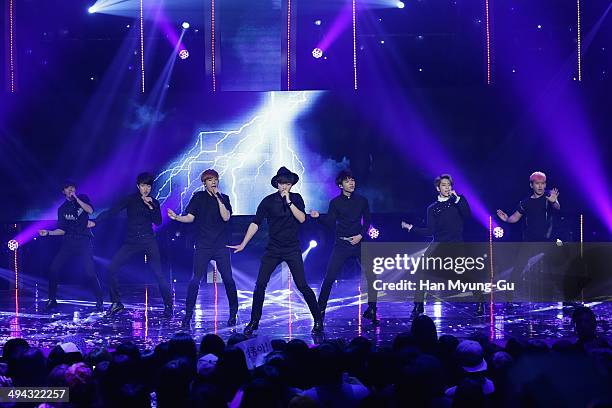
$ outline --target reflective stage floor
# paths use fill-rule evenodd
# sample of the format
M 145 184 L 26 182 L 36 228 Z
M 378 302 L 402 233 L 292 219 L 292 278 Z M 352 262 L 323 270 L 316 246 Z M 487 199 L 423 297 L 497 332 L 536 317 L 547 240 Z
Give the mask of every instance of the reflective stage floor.
M 113 347 L 120 342 L 129 340 L 144 348 L 153 347 L 179 331 L 184 313 L 186 286 L 174 287 L 175 306 L 173 319 L 162 317 L 163 307 L 156 286 L 142 286 L 122 287 L 125 310 L 117 316 L 106 318 L 103 313 L 96 312 L 90 294 L 79 287 L 61 286 L 59 293 L 59 308 L 52 314 L 43 312 L 46 295 L 34 288 L 30 290 L 12 290 L 0 292 L 0 345 L 12 337 L 23 337 L 35 346 L 46 348 L 55 346 L 67 336 L 79 335 L 89 347 L 100 346 Z M 488 304 L 486 316 L 476 318 L 474 304 L 427 302 L 424 313 L 433 319 L 440 335 L 449 334 L 459 337 L 467 337 L 479 333 L 497 342 L 512 337 L 552 340 L 573 335 L 573 328 L 569 313 L 564 313 L 561 304 L 494 304 L 492 314 Z M 325 337 L 350 339 L 363 335 L 379 345 L 389 344 L 397 334 L 410 330 L 412 303 L 379 303 L 380 327 L 373 327 L 369 320 L 360 317 L 366 305 L 355 290 L 348 291 L 349 286 L 339 282 L 333 289 L 325 320 Z M 300 293 L 294 290 L 268 290 L 258 334 L 273 338 L 302 339 L 309 343 L 316 341 L 311 337 L 312 320 Z M 216 333 L 226 340 L 234 332 L 241 331 L 249 320 L 252 293 L 248 291 L 239 291 L 240 308 L 237 327 L 227 328 L 228 306 L 223 286 L 202 283 L 191 331 L 197 341 L 205 333 Z M 591 303 L 597 316 L 599 331 L 608 338 L 612 337 L 609 323 L 612 312 L 610 303 Z

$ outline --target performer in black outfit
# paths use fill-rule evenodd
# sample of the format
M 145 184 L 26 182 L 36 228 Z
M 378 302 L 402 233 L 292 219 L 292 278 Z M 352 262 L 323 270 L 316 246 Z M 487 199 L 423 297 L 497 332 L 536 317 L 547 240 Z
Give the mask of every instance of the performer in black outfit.
M 557 187 L 548 192 L 546 190 L 546 176 L 543 172 L 537 171 L 531 174 L 529 178 L 532 194 L 520 201 L 514 213 L 510 217 L 503 210 L 497 210 L 497 215 L 503 222 L 516 223 L 524 219 L 522 230 L 522 238 L 524 243 L 531 243 L 520 246 L 516 258 L 515 266 L 512 271 L 511 280 L 516 283 L 524 280 L 532 257 L 541 252 L 547 252 L 545 248 L 550 248 L 546 244 L 538 245 L 533 243 L 545 243 L 553 240 L 553 222 L 555 213 L 560 210 L 560 204 L 558 199 L 559 193 Z M 507 301 L 513 300 L 514 292 L 507 293 Z M 522 283 L 521 287 L 525 288 L 529 286 Z M 512 306 L 511 302 L 507 306 Z
M 219 192 L 218 186 L 219 180 L 219 175 L 214 169 L 209 169 L 202 172 L 201 179 L 204 185 L 204 191 L 198 191 L 192 197 L 185 211 L 186 215 L 178 215 L 171 209 L 166 210 L 170 219 L 185 223 L 191 223 L 195 221 L 197 228 L 197 235 L 194 256 L 194 271 L 188 287 L 186 302 L 186 314 L 182 323 L 182 328 L 189 328 L 195 306 L 200 283 L 211 260 L 215 261 L 225 287 L 229 303 L 230 316 L 227 325 L 235 327 L 238 308 L 238 302 L 236 286 L 232 274 L 230 252 L 226 246 L 229 242 L 229 227 L 228 222 L 232 213 L 230 201 L 228 196 Z
M 433 237 L 433 243 L 460 243 L 464 241 L 463 236 L 464 224 L 471 216 L 471 211 L 467 199 L 462 195 L 458 195 L 453 188 L 453 178 L 448 174 L 443 174 L 435 178 L 434 184 L 438 192 L 438 196 L 435 202 L 428 206 L 427 211 L 427 223 L 425 227 L 415 227 L 411 224 L 402 222 L 402 227 L 423 236 Z M 415 301 L 412 313 L 413 318 L 424 312 L 424 303 L 421 301 Z M 484 303 L 480 302 L 477 308 L 476 314 L 480 315 L 484 314 Z
M 288 266 L 298 289 L 302 294 L 314 319 L 313 333 L 322 333 L 323 325 L 315 294 L 306 282 L 303 262 L 298 235 L 299 225 L 306 220 L 304 201 L 300 194 L 290 192 L 291 187 L 298 182 L 299 176 L 282 166 L 271 180 L 272 187 L 278 188 L 278 191 L 265 197 L 258 206 L 255 217 L 249 226 L 241 244 L 233 246 L 227 246 L 238 252 L 242 251 L 255 234 L 264 219 L 268 219 L 269 229 L 269 241 L 261 262 L 253 295 L 253 303 L 250 322 L 245 326 L 244 333 L 250 335 L 257 329 L 262 312 L 266 287 L 275 268 L 284 261 Z
M 59 271 L 66 263 L 80 257 L 84 261 L 86 274 L 91 283 L 96 299 L 96 309 L 102 312 L 103 304 L 102 290 L 95 269 L 93 257 L 90 225 L 89 216 L 94 210 L 89 199 L 86 195 L 76 195 L 76 182 L 66 181 L 62 190 L 67 200 L 58 208 L 57 216 L 58 220 L 57 230 L 39 230 L 39 236 L 58 235 L 63 235 L 62 246 L 51 264 L 49 276 L 49 298 L 45 309 L 50 311 L 57 307 L 57 291 Z
M 524 216 L 525 220 L 523 226 L 523 242 L 543 242 L 550 241 L 552 234 L 553 218 L 554 212 L 560 210 L 560 204 L 558 200 L 559 192 L 557 188 L 553 188 L 549 193 L 546 193 L 546 175 L 542 172 L 537 171 L 532 173 L 529 179 L 533 193 L 528 197 L 520 201 L 516 210 L 510 217 L 503 210 L 497 210 L 498 217 L 504 222 L 513 223 L 519 222 Z
M 327 215 L 319 218 L 320 213 L 313 209 L 310 214 L 314 218 L 319 219 L 325 226 L 335 229 L 336 235 L 335 243 L 333 248 L 319 296 L 318 303 L 323 318 L 333 283 L 342 267 L 349 260 L 354 260 L 362 270 L 360 260 L 362 239 L 367 236 L 367 232 L 371 222 L 371 216 L 368 202 L 366 198 L 354 192 L 356 185 L 354 177 L 350 171 L 345 170 L 340 172 L 336 178 L 336 185 L 341 189 L 341 193 L 330 201 Z M 362 316 L 371 320 L 374 325 L 378 325 L 377 313 L 377 294 L 372 285 L 374 279 L 373 274 L 365 272 L 368 285 L 368 307 Z
M 153 175 L 149 173 L 142 173 L 137 176 L 137 184 L 138 192 L 128 196 L 110 209 L 99 216 L 95 222 L 99 222 L 126 209 L 127 213 L 127 233 L 124 243 L 112 259 L 109 269 L 110 296 L 112 304 L 107 312 L 107 316 L 113 315 L 124 309 L 120 296 L 117 279 L 117 272 L 131 257 L 137 254 L 145 254 L 158 282 L 165 306 L 164 317 L 172 317 L 173 301 L 168 283 L 163 276 L 159 248 L 151 224 L 160 225 L 162 221 L 159 201 L 150 196 L 153 182 Z

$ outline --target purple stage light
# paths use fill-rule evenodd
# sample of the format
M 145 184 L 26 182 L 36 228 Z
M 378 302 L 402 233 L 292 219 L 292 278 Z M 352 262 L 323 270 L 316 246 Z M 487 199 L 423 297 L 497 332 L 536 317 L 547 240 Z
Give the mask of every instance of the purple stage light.
M 182 49 L 179 53 L 179 57 L 184 60 L 185 58 L 186 60 L 189 56 L 189 54 L 188 50 L 184 49 Z
M 400 1 L 396 2 L 396 7 L 400 9 L 403 9 L 405 6 L 404 2 Z
M 318 245 L 317 241 L 313 240 L 312 239 L 309 243 L 309 248 L 314 248 L 318 246 Z
M 187 22 L 183 22 L 182 24 L 182 28 L 184 29 L 188 29 L 190 26 L 191 25 Z
M 322 23 L 323 22 L 319 19 L 318 19 L 314 21 L 314 24 L 318 26 L 320 26 Z
M 330 29 L 326 33 L 316 47 L 324 52 L 328 49 L 331 45 L 340 35 L 340 34 L 350 26 L 352 19 L 352 4 L 349 2 L 340 12 L 338 16 L 331 25 Z
M 318 48 L 314 48 L 312 52 L 312 56 L 317 59 L 321 58 L 323 54 L 323 53 L 322 49 L 317 47 Z

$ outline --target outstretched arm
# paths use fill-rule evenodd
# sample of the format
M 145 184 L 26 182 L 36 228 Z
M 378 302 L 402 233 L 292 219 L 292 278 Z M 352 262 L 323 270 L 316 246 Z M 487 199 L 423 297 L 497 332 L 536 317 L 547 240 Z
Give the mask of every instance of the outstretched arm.
M 508 216 L 505 212 L 501 210 L 497 210 L 497 214 L 500 219 L 505 222 L 511 223 L 515 223 L 519 221 L 522 217 L 522 215 L 519 211 L 515 211 L 511 216 Z
M 61 229 L 57 228 L 59 229 L 49 230 L 47 230 L 43 229 L 39 230 L 39 235 L 42 236 L 58 236 L 65 235 L 65 231 Z
M 258 224 L 252 222 L 249 226 L 245 235 L 242 241 L 239 245 L 228 245 L 227 247 L 231 249 L 234 249 L 234 253 L 236 253 L 242 251 L 257 232 L 259 227 Z
M 427 219 L 425 227 L 413 227 L 409 230 L 413 231 L 419 235 L 426 237 L 432 237 L 434 233 L 434 227 L 435 219 L 433 213 L 433 207 L 429 207 L 427 211 Z
M 129 197 L 125 197 L 120 201 L 115 204 L 109 209 L 102 212 L 96 217 L 95 222 L 97 223 L 102 221 L 106 221 L 107 219 L 115 216 L 121 211 L 127 207 L 128 203 Z
M 195 218 L 194 214 L 189 213 L 185 215 L 177 215 L 172 209 L 168 208 L 167 210 L 167 214 L 170 219 L 183 223 L 190 223 L 194 222 Z

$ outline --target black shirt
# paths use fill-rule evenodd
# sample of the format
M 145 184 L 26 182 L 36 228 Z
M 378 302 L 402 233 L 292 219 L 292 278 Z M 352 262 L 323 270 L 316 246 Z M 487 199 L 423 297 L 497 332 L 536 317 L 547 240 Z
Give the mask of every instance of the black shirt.
M 543 195 L 538 198 L 527 197 L 518 203 L 517 211 L 522 214 L 524 219 L 523 228 L 523 241 L 528 242 L 538 242 L 550 240 L 552 232 L 552 222 L 553 216 L 552 211 L 555 210 L 553 204 L 549 202 L 546 196 Z
M 58 216 L 58 228 L 65 231 L 65 238 L 92 237 L 91 231 L 87 227 L 89 216 L 87 212 L 74 200 L 66 200 L 58 209 L 57 218 Z M 80 200 L 91 206 L 90 199 L 85 195 L 79 195 L 78 196 Z
M 129 195 L 122 200 L 110 209 L 104 212 L 98 216 L 96 221 L 102 221 L 109 217 L 115 215 L 124 209 L 127 209 L 127 227 L 126 242 L 139 242 L 149 239 L 154 239 L 155 235 L 152 228 L 152 224 L 161 225 L 162 221 L 159 201 L 153 198 L 151 203 L 152 209 L 147 206 L 139 193 L 134 193 Z
M 205 191 L 198 191 L 193 195 L 186 208 L 185 213 L 191 214 L 195 217 L 194 221 L 197 229 L 196 246 L 199 248 L 216 248 L 223 247 L 229 243 L 229 229 L 228 222 L 224 221 L 220 214 L 218 199 Z M 221 200 L 231 215 L 232 212 L 229 198 L 226 194 L 221 194 Z
M 285 198 L 281 197 L 280 193 L 276 192 L 265 197 L 258 206 L 255 216 L 252 222 L 259 226 L 266 218 L 269 226 L 269 236 L 268 249 L 299 249 L 300 242 L 298 235 L 300 222 L 295 217 L 286 202 Z M 290 192 L 290 200 L 300 211 L 305 212 L 305 204 L 300 194 Z
M 463 242 L 463 235 L 464 223 L 471 215 L 470 207 L 464 196 L 460 196 L 458 203 L 454 197 L 452 197 L 445 201 L 441 201 L 437 200 L 427 208 L 427 226 L 423 228 L 414 227 L 413 230 L 417 233 L 424 236 L 433 236 L 433 242 Z
M 354 236 L 360 234 L 365 238 L 371 223 L 371 216 L 368 202 L 366 198 L 358 194 L 354 193 L 349 197 L 342 193 L 330 201 L 328 212 L 326 216 L 321 218 L 321 222 L 325 225 L 331 228 L 336 227 L 336 238 Z

